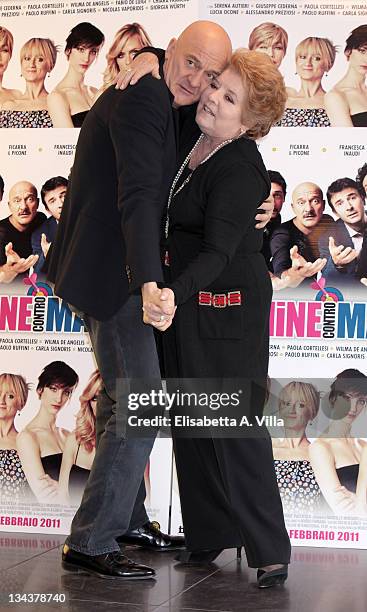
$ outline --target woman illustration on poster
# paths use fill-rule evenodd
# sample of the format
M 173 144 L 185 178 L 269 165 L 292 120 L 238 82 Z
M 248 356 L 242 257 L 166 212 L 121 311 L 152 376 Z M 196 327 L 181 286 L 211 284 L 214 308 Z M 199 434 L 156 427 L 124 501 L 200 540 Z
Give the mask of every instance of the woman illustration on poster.
M 13 46 L 13 37 L 10 31 L 5 28 L 0 26 L 0 105 L 4 102 L 10 99 L 18 98 L 22 95 L 20 91 L 3 87 L 2 83 L 3 83 L 4 74 L 8 66 L 10 60 L 12 56 Z
M 18 435 L 16 442 L 18 452 L 26 478 L 31 489 L 38 501 L 57 501 L 59 492 L 58 487 L 58 482 L 63 450 L 65 442 L 65 432 L 56 426 L 56 419 L 60 411 L 69 400 L 78 382 L 78 376 L 72 368 L 62 361 L 55 361 L 46 366 L 39 377 L 36 391 L 40 401 L 40 408 L 36 415 Z
M 355 369 L 347 369 L 338 374 L 335 380 L 331 385 L 327 400 L 328 404 L 324 404 L 324 412 L 329 416 L 330 422 L 327 428 L 323 433 L 310 447 L 309 451 L 311 463 L 318 483 L 326 501 L 336 515 L 367 515 L 367 505 L 362 512 L 356 494 L 361 459 L 367 446 L 367 442 L 354 436 L 351 432 L 352 425 L 363 411 L 366 418 L 367 394 L 367 376 Z
M 4 373 L 0 375 L 0 500 L 15 502 L 24 497 L 27 491 L 27 482 L 16 447 L 16 442 L 17 432 L 14 424 L 14 420 L 18 412 L 23 408 L 27 401 L 29 388 L 28 385 L 23 377 L 15 374 Z
M 354 29 L 346 41 L 346 46 L 344 52 L 348 62 L 348 69 L 345 75 L 332 89 L 325 97 L 325 107 L 330 118 L 331 126 L 342 127 L 367 127 L 367 87 L 366 83 L 367 71 L 367 23 Z
M 315 419 L 318 413 L 320 396 L 313 384 L 299 381 L 292 381 L 281 390 L 279 396 L 279 417 L 284 420 L 285 436 L 281 439 L 277 438 L 273 439 L 273 446 L 274 462 L 278 484 L 284 508 L 287 512 L 302 512 L 311 513 L 320 509 L 322 496 L 310 463 L 309 456 L 310 442 L 306 435 L 306 429 L 309 423 Z
M 73 28 L 66 40 L 65 54 L 69 63 L 67 73 L 48 97 L 47 104 L 54 128 L 64 128 L 81 127 L 85 117 L 94 102 L 97 91 L 95 87 L 87 86 L 84 82 L 85 74 L 96 59 L 104 41 L 104 35 L 98 28 L 87 22 L 82 22 Z
M 25 43 L 21 49 L 20 53 L 21 67 L 21 76 L 26 80 L 26 89 L 24 93 L 15 98 L 6 101 L 2 104 L 0 114 L 0 128 L 48 128 L 52 127 L 51 119 L 47 109 L 47 98 L 48 92 L 45 87 L 45 78 L 53 69 L 56 61 L 57 53 L 57 49 L 54 43 L 48 38 L 32 38 Z
M 287 89 L 288 96 L 284 115 L 277 125 L 284 127 L 330 127 L 330 121 L 326 112 L 324 101 L 325 91 L 322 85 L 323 75 L 331 69 L 334 63 L 336 54 L 336 48 L 328 38 L 308 37 L 301 41 L 295 49 L 296 71 L 301 81 L 301 87 L 299 91 L 292 88 Z
M 279 68 L 286 54 L 288 42 L 288 33 L 280 26 L 271 22 L 267 22 L 261 24 L 253 29 L 249 36 L 248 47 L 250 50 L 254 50 L 268 54 L 278 69 Z

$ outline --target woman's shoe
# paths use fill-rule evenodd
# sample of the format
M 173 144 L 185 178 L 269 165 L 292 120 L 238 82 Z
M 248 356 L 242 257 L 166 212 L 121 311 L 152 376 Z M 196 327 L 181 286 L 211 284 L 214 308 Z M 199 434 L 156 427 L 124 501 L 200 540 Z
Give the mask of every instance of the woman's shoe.
M 267 588 L 275 586 L 284 584 L 284 583 L 288 576 L 288 565 L 284 565 L 276 570 L 267 571 L 259 569 L 257 573 L 257 584 L 258 588 Z
M 214 550 L 205 550 L 197 551 L 193 552 L 185 550 L 180 551 L 175 557 L 175 560 L 183 564 L 192 565 L 198 565 L 210 563 L 214 561 L 224 549 L 216 549 Z

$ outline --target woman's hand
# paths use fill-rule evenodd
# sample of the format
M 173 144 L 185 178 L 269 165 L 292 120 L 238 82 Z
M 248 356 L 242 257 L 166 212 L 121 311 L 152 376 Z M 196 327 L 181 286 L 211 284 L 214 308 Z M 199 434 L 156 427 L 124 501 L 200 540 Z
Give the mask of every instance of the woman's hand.
M 51 500 L 55 501 L 55 499 L 59 494 L 59 489 L 58 482 L 52 479 L 48 474 L 44 474 L 38 479 L 41 483 L 39 495 L 39 499 L 46 501 Z
M 148 295 L 143 293 L 143 320 L 145 324 L 149 324 L 161 331 L 165 331 L 171 324 L 176 311 L 176 308 L 174 304 L 175 300 L 174 292 L 168 288 L 161 289 L 156 288 L 152 294 Z
M 255 217 L 255 220 L 259 222 L 255 225 L 256 229 L 263 229 L 267 224 L 271 220 L 274 208 L 274 203 L 269 201 L 265 201 L 258 207 L 258 211 L 259 211 Z
M 158 59 L 154 53 L 144 52 L 135 57 L 131 64 L 131 68 L 124 71 L 120 71 L 116 79 L 116 84 L 114 88 L 124 90 L 129 84 L 134 85 L 144 76 L 150 74 L 156 79 L 160 79 Z

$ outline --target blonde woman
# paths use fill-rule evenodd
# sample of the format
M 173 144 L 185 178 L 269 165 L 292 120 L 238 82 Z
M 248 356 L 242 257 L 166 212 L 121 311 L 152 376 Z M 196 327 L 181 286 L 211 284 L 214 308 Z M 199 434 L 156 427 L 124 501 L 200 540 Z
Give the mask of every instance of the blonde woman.
M 5 128 L 52 128 L 52 122 L 47 109 L 47 98 L 48 92 L 45 86 L 45 80 L 47 75 L 51 72 L 55 65 L 57 54 L 57 49 L 53 41 L 47 38 L 32 38 L 25 43 L 21 49 L 20 53 L 21 67 L 21 74 L 26 83 L 26 88 L 24 93 L 2 103 L 0 114 L 0 127 Z
M 310 513 L 319 509 L 322 499 L 321 493 L 311 466 L 309 458 L 309 452 L 310 442 L 307 437 L 306 430 L 309 423 L 315 419 L 318 413 L 320 396 L 313 384 L 299 381 L 292 381 L 283 387 L 279 395 L 279 417 L 283 419 L 285 433 L 284 438 L 273 438 L 273 448 L 274 462 L 278 485 L 284 508 L 288 512 L 300 511 Z
M 283 60 L 287 50 L 288 42 L 288 33 L 280 26 L 270 22 L 265 22 L 254 28 L 250 34 L 248 44 L 248 49 L 265 53 L 269 56 L 277 68 L 279 68 Z
M 5 28 L 0 26 L 0 105 L 4 102 L 10 99 L 18 98 L 22 95 L 20 91 L 3 87 L 3 82 L 4 74 L 8 66 L 10 60 L 12 56 L 13 46 L 13 37 L 10 31 Z
M 296 73 L 300 77 L 301 85 L 299 90 L 291 88 L 286 89 L 288 95 L 285 112 L 281 120 L 277 125 L 284 127 L 330 127 L 330 121 L 325 108 L 325 91 L 322 84 L 323 77 L 333 67 L 336 55 L 336 48 L 328 38 L 308 37 L 301 41 L 297 46 L 295 51 Z
M 60 472 L 59 487 L 61 496 L 67 504 L 70 500 L 70 497 L 73 502 L 78 500 L 83 492 L 95 456 L 96 438 L 96 414 L 97 396 L 100 390 L 102 384 L 102 380 L 98 370 L 95 370 L 92 374 L 80 398 L 80 408 L 77 414 L 75 430 L 69 433 L 66 440 Z
M 15 374 L 4 373 L 0 375 L 0 500 L 16 501 L 25 496 L 27 489 L 27 482 L 16 447 L 16 442 L 17 432 L 15 428 L 14 421 L 17 414 L 23 408 L 26 403 L 28 396 L 29 387 L 23 376 Z
M 87 22 L 83 22 L 76 25 L 71 31 L 66 40 L 65 54 L 68 61 L 68 69 L 65 75 L 48 97 L 47 104 L 54 127 L 59 128 L 66 128 L 81 127 L 87 113 L 95 100 L 97 89 L 86 85 L 84 81 L 86 72 L 95 61 L 104 42 L 104 35 L 98 28 Z
M 364 473 L 359 474 L 361 459 L 365 457 L 367 444 L 365 440 L 352 435 L 351 430 L 353 423 L 364 414 L 366 419 L 367 395 L 367 376 L 355 369 L 347 369 L 338 374 L 331 386 L 328 398 L 328 405 L 330 422 L 323 435 L 310 446 L 310 460 L 318 483 L 326 501 L 336 515 L 357 515 L 361 514 L 360 504 L 356 494 L 358 484 Z M 361 483 L 358 494 L 361 498 Z M 361 429 L 365 432 L 365 424 Z M 362 514 L 366 515 L 365 509 Z

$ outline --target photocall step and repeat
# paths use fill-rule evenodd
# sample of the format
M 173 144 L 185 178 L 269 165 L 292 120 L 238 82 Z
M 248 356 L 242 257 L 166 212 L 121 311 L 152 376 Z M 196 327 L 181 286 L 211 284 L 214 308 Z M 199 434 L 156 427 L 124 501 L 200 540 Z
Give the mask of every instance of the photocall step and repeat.
M 113 81 L 118 71 L 126 69 L 138 50 L 149 44 L 163 49 L 191 22 L 203 18 L 218 22 L 229 32 L 234 48 L 245 47 L 269 54 L 283 75 L 289 93 L 284 117 L 258 145 L 271 178 L 274 215 L 264 232 L 264 250 L 274 290 L 270 322 L 270 364 L 265 417 L 273 439 L 274 463 L 292 545 L 367 549 L 367 251 L 365 201 L 367 186 L 367 6 L 364 0 L 308 2 L 213 0 L 2 0 L 0 12 L 0 530 L 49 534 L 66 534 L 79 502 L 95 455 L 96 397 L 102 384 L 83 323 L 54 293 L 46 278 L 47 255 L 56 233 L 80 127 L 91 104 Z M 159 522 L 163 531 L 183 533 L 171 438 L 159 436 L 144 474 L 149 516 Z M 320 259 L 319 270 L 299 283 L 289 281 L 294 273 Z M 104 278 L 95 276 L 95 293 L 104 294 Z M 25 271 L 15 265 L 23 258 Z M 242 195 L 246 206 L 246 184 Z

